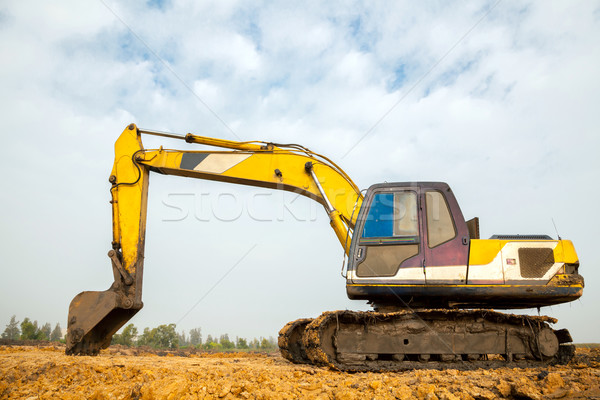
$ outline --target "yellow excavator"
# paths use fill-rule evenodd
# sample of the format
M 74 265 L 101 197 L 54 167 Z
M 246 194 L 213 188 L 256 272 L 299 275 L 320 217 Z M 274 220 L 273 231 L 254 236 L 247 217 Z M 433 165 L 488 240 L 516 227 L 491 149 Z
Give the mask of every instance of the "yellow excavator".
M 568 361 L 574 354 L 571 336 L 566 329 L 554 330 L 549 326 L 557 320 L 546 316 L 530 316 L 499 313 L 492 309 L 536 308 L 573 301 L 582 295 L 584 280 L 578 272 L 579 261 L 572 242 L 543 235 L 495 235 L 488 239 L 480 239 L 478 219 L 465 220 L 454 194 L 447 184 L 438 182 L 385 183 L 372 185 L 364 194 L 345 172 L 331 160 L 300 145 L 259 142 L 237 142 L 188 134 L 183 135 L 140 129 L 131 123 L 115 142 L 115 160 L 109 180 L 113 218 L 113 240 L 109 255 L 115 280 L 107 291 L 81 292 L 72 301 L 69 308 L 66 354 L 94 354 L 109 346 L 112 336 L 142 308 L 142 285 L 149 172 L 262 187 L 298 193 L 319 202 L 328 214 L 331 225 L 348 258 L 345 271 L 347 295 L 350 299 L 367 300 L 373 307 L 373 312 L 339 311 L 325 312 L 317 318 L 292 321 L 281 329 L 278 342 L 282 356 L 293 362 L 327 366 L 346 371 L 373 371 L 439 367 L 545 364 Z M 214 150 L 191 151 L 143 148 L 142 135 L 155 135 L 218 148 Z

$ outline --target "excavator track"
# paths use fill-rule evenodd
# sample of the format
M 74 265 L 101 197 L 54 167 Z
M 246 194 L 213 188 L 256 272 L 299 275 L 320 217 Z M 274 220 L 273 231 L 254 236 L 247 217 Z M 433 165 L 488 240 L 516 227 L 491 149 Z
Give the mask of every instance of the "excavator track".
M 289 322 L 279 331 L 278 344 L 282 356 L 292 363 L 301 364 L 311 364 L 311 360 L 307 356 L 305 347 L 302 339 L 306 326 L 312 322 L 313 318 L 306 318 Z
M 452 368 L 456 369 L 491 368 L 504 366 L 527 367 L 568 362 L 574 354 L 574 346 L 568 343 L 572 340 L 567 330 L 554 330 L 548 325 L 557 321 L 547 316 L 530 316 L 507 314 L 486 310 L 460 310 L 434 309 L 414 311 L 403 310 L 389 313 L 344 311 L 326 312 L 314 320 L 301 320 L 289 322 L 280 332 L 279 341 L 283 356 L 292 362 L 326 366 L 342 371 L 393 371 L 424 368 Z

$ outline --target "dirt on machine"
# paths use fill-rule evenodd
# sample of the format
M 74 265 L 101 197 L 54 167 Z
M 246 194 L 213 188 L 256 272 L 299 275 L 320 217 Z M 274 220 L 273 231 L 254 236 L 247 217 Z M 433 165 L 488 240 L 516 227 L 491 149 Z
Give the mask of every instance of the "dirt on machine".
M 343 371 L 361 372 L 370 371 L 392 371 L 427 368 L 438 368 L 471 369 L 483 367 L 501 367 L 506 365 L 528 367 L 550 364 L 565 364 L 573 357 L 575 349 L 568 331 L 564 329 L 555 331 L 548 325 L 557 321 L 547 316 L 530 316 L 506 314 L 488 310 L 465 310 L 430 309 L 426 310 L 406 310 L 389 313 L 342 311 L 327 312 L 314 319 L 303 319 L 290 322 L 280 331 L 279 344 L 282 355 L 293 363 L 326 366 Z
M 279 345 L 282 355 L 291 362 L 324 366 L 344 371 L 388 371 L 419 368 L 462 368 L 542 365 L 568 362 L 575 354 L 571 336 L 566 329 L 555 330 L 551 327 L 557 320 L 546 316 L 531 316 L 501 313 L 495 310 L 537 308 L 574 301 L 582 295 L 584 281 L 579 272 L 579 260 L 571 241 L 538 234 L 495 235 L 488 239 L 479 238 L 479 218 L 465 219 L 452 190 L 444 182 L 403 182 L 374 184 L 363 193 L 345 172 L 331 160 L 300 145 L 257 141 L 237 142 L 189 134 L 183 135 L 140 129 L 131 123 L 115 142 L 115 160 L 109 180 L 113 220 L 113 237 L 108 254 L 113 270 L 114 281 L 108 290 L 100 292 L 82 292 L 72 300 L 69 310 L 66 354 L 94 354 L 109 346 L 112 336 L 143 307 L 142 290 L 148 183 L 150 172 L 282 190 L 298 193 L 320 203 L 330 218 L 331 225 L 348 259 L 344 272 L 348 298 L 370 302 L 374 311 L 329 311 L 316 318 L 305 318 L 290 322 L 279 332 Z M 155 135 L 211 147 L 199 151 L 143 148 L 142 135 Z

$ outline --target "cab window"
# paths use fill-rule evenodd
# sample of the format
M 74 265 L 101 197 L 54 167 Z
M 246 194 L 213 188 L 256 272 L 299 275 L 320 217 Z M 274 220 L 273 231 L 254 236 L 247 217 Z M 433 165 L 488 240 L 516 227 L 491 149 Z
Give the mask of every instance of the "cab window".
M 452 239 L 456 236 L 456 232 L 452 217 L 444 197 L 439 191 L 427 191 L 426 196 L 427 222 L 428 245 L 431 249 Z
M 364 226 L 362 234 L 362 238 L 389 237 L 418 236 L 417 201 L 417 196 L 415 192 L 409 191 L 386 193 L 378 193 L 374 195 Z

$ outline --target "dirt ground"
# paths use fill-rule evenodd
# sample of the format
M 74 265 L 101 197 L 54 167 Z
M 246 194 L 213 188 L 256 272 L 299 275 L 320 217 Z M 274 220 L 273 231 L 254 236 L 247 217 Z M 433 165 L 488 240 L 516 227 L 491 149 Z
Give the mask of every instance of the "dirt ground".
M 292 399 L 299 398 L 322 399 L 493 399 L 498 398 L 521 399 L 600 399 L 600 349 L 578 348 L 575 359 L 567 366 L 521 369 L 506 368 L 468 371 L 446 370 L 422 370 L 394 373 L 342 373 L 323 368 L 294 365 L 281 358 L 278 354 L 154 352 L 111 347 L 96 357 L 80 356 L 65 356 L 63 346 L 0 346 L 0 398 L 39 399 L 211 399 Z

